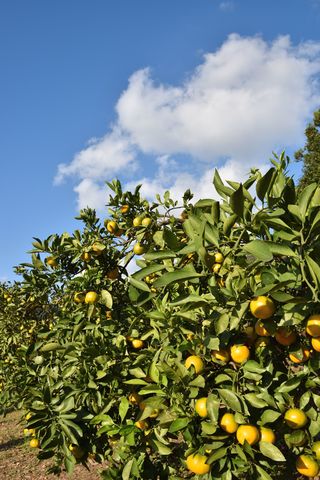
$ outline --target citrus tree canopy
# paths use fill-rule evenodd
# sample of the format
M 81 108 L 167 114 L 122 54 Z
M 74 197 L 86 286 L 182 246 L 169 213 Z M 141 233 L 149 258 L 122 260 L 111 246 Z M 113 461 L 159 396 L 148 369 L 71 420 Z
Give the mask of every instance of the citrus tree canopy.
M 38 450 L 39 459 L 52 458 L 55 473 L 64 467 L 70 472 L 76 463 L 90 464 L 91 458 L 108 464 L 102 475 L 104 479 L 171 479 L 196 478 L 222 480 L 291 479 L 317 476 L 320 453 L 320 316 L 319 295 L 320 273 L 320 188 L 316 182 L 298 191 L 287 171 L 289 159 L 283 154 L 273 160 L 265 175 L 256 169 L 251 171 L 244 183 L 223 182 L 216 170 L 212 182 L 221 199 L 204 198 L 194 203 L 188 190 L 179 203 L 172 200 L 169 191 L 151 203 L 141 198 L 139 186 L 134 192 L 123 192 L 119 181 L 112 181 L 108 217 L 100 221 L 93 210 L 84 209 L 78 218 L 84 225 L 72 233 L 54 234 L 44 240 L 34 239 L 30 262 L 16 267 L 22 281 L 13 285 L 1 284 L 0 301 L 0 404 L 3 411 L 15 406 L 26 410 L 23 426 L 30 437 L 30 446 Z M 135 272 L 129 276 L 127 267 L 134 262 L 138 263 Z

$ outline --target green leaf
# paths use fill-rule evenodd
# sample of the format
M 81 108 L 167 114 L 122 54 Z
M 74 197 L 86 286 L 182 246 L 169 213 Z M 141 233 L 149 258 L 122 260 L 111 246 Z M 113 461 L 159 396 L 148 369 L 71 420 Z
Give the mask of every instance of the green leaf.
M 244 396 L 247 401 L 254 407 L 259 409 L 268 406 L 268 403 L 264 401 L 264 400 L 260 398 L 254 393 L 249 393 Z
M 223 233 L 227 236 L 229 236 L 230 233 L 232 228 L 236 222 L 238 217 L 238 215 L 237 214 L 233 214 L 231 215 L 225 219 L 223 226 Z
M 251 254 L 258 259 L 265 262 L 271 261 L 273 258 L 273 256 L 269 246 L 268 242 L 261 240 L 254 240 L 243 246 L 245 247 L 242 248 L 247 252 Z
M 112 297 L 112 295 L 106 290 L 101 290 L 100 294 L 99 303 L 101 303 L 107 307 L 107 308 L 112 309 L 113 302 Z
M 261 417 L 261 421 L 263 425 L 266 424 L 275 422 L 281 415 L 281 413 L 270 409 L 268 409 L 264 411 Z
M 306 215 L 309 204 L 315 191 L 317 187 L 317 183 L 312 183 L 305 187 L 301 193 L 298 199 L 298 203 L 301 215 L 301 218 L 304 219 Z
M 272 242 L 267 242 L 269 246 L 270 250 L 274 255 L 291 256 L 297 256 L 296 252 L 294 252 L 291 248 L 286 245 L 278 243 Z
M 206 463 L 210 464 L 209 465 L 218 460 L 225 457 L 227 452 L 227 448 L 224 447 L 217 450 L 211 455 L 209 457 Z
M 209 394 L 207 400 L 206 406 L 207 406 L 208 415 L 210 419 L 213 423 L 217 424 L 219 417 L 220 406 L 220 402 L 218 398 L 214 395 L 213 394 Z
M 162 250 L 160 251 L 148 253 L 145 254 L 144 257 L 146 261 L 152 261 L 162 259 L 171 258 L 175 258 L 176 256 L 176 254 L 170 250 Z
M 168 247 L 172 250 L 175 251 L 179 250 L 179 249 L 181 245 L 176 236 L 169 228 L 165 227 L 163 231 L 163 238 Z
M 290 391 L 294 390 L 300 385 L 302 381 L 305 377 L 304 373 L 303 375 L 295 376 L 284 382 L 276 389 L 277 393 L 286 393 Z
M 256 373 L 260 374 L 265 372 L 265 368 L 263 367 L 257 362 L 253 360 L 249 360 L 242 366 L 243 370 L 254 373 Z
M 305 259 L 307 263 L 310 273 L 314 281 L 319 288 L 320 284 L 320 267 L 309 255 L 305 254 Z
M 170 448 L 159 441 L 154 439 L 152 443 L 156 445 L 158 453 L 161 455 L 169 455 L 173 452 L 172 451 Z
M 263 201 L 268 190 L 271 186 L 271 181 L 275 171 L 275 170 L 274 166 L 268 170 L 264 176 L 259 179 L 256 185 L 256 190 L 258 197 L 261 201 Z
M 134 460 L 135 459 L 132 459 L 128 461 L 124 467 L 122 473 L 122 480 L 130 480 L 130 476 L 132 467 Z
M 217 335 L 218 335 L 224 332 L 228 329 L 229 325 L 229 315 L 225 313 L 223 314 L 221 314 L 218 320 L 214 322 L 215 330 Z
M 185 417 L 186 418 L 179 418 L 174 420 L 171 424 L 169 428 L 169 432 L 172 433 L 183 430 L 189 423 L 190 422 L 189 418 Z
M 204 232 L 204 236 L 207 241 L 211 244 L 216 245 L 214 246 L 219 247 L 219 233 L 216 228 L 215 228 L 207 223 L 205 226 Z
M 282 453 L 276 446 L 271 443 L 267 442 L 260 442 L 259 444 L 260 452 L 265 456 L 277 462 L 284 462 L 287 460 L 286 459 Z
M 41 353 L 42 352 L 46 352 L 60 350 L 64 350 L 65 347 L 58 343 L 54 342 L 49 342 L 40 348 Z
M 243 187 L 241 183 L 239 187 L 230 197 L 230 206 L 233 212 L 239 216 L 239 217 L 243 217 L 244 204 L 244 200 Z
M 235 393 L 230 390 L 226 389 L 218 389 L 218 393 L 220 397 L 224 404 L 232 410 L 236 412 L 237 412 L 241 413 L 242 411 L 241 403 L 238 397 Z
M 127 398 L 126 397 L 122 397 L 120 402 L 119 409 L 119 415 L 122 421 L 123 421 L 126 416 L 127 413 L 129 408 L 129 402 Z
M 220 205 L 219 201 L 215 201 L 212 207 L 211 212 L 212 218 L 215 224 L 217 224 L 219 222 L 220 218 Z
M 190 387 L 194 387 L 203 388 L 205 387 L 205 380 L 203 376 L 201 375 L 197 375 L 189 384 Z
M 150 292 L 150 289 L 146 283 L 140 280 L 138 280 L 134 277 L 133 276 L 129 277 L 129 283 L 135 287 L 135 288 L 143 291 Z
M 164 265 L 162 264 L 152 264 L 134 273 L 131 277 L 131 278 L 135 278 L 137 280 L 141 280 L 147 276 L 154 273 L 162 271 L 164 269 Z
M 208 300 L 200 296 L 195 294 L 190 294 L 192 295 L 183 296 L 179 297 L 176 301 L 169 303 L 170 306 L 175 306 L 184 305 L 190 303 L 196 303 L 194 304 L 201 303 L 208 303 Z
M 184 270 L 178 270 L 173 272 L 169 272 L 164 274 L 158 279 L 153 283 L 154 287 L 158 288 L 166 286 L 174 282 L 184 281 L 193 278 L 198 278 L 203 276 L 203 274 L 199 274 L 194 270 L 182 269 Z
M 289 204 L 291 205 L 288 205 L 288 209 L 291 214 L 292 214 L 300 223 L 302 219 L 301 217 L 301 213 L 298 205 L 293 204 Z
M 213 181 L 213 183 L 218 194 L 222 196 L 224 198 L 231 196 L 233 194 L 234 190 L 224 185 L 220 176 L 217 169 L 215 169 Z
M 215 202 L 215 200 L 211 199 L 201 199 L 195 203 L 194 208 L 203 208 L 212 207 L 212 206 Z
M 261 466 L 257 465 L 255 465 L 255 467 L 259 475 L 261 480 L 272 480 L 272 478 Z

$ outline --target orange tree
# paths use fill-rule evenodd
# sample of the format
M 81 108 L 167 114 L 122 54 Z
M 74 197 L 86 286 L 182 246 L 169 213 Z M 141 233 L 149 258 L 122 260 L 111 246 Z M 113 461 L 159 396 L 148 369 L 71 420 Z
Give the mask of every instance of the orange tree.
M 22 289 L 42 301 L 48 322 L 38 328 L 36 336 L 24 349 L 23 364 L 18 364 L 25 380 L 19 390 L 21 404 L 28 410 L 27 428 L 35 428 L 40 458 L 54 457 L 56 472 L 63 462 L 69 472 L 77 461 L 85 464 L 92 456 L 98 461 L 108 460 L 108 466 L 102 474 L 104 479 L 155 478 L 210 478 L 225 480 L 315 477 L 318 472 L 320 425 L 319 353 L 320 349 L 319 265 L 320 187 L 313 183 L 298 194 L 293 181 L 286 172 L 288 160 L 283 154 L 264 175 L 253 169 L 244 184 L 223 182 L 216 171 L 213 183 L 222 200 L 203 199 L 193 204 L 191 193 L 187 191 L 180 205 L 172 201 L 169 192 L 152 204 L 140 198 L 139 187 L 134 193 L 123 192 L 117 180 L 109 186 L 115 191 L 109 202 L 110 217 L 102 225 L 91 209 L 80 212 L 85 227 L 71 235 L 53 236 L 45 241 L 35 240 L 32 264 L 20 266 L 24 277 Z M 139 269 L 129 276 L 126 268 L 135 255 Z M 184 208 L 179 219 L 174 214 L 177 207 Z

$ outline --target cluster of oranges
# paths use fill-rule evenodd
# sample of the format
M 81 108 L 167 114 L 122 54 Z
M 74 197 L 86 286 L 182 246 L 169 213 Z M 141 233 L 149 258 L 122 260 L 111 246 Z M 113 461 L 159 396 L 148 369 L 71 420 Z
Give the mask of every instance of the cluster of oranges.
M 228 434 L 235 434 L 237 442 L 243 446 L 246 441 L 249 445 L 253 445 L 259 442 L 276 443 L 276 435 L 272 429 L 264 427 L 259 427 L 249 424 L 238 424 L 233 413 L 228 412 L 223 414 L 219 421 L 219 425 L 222 430 Z M 312 449 L 315 454 L 316 459 L 309 455 L 301 455 L 297 458 L 296 465 L 297 471 L 305 476 L 314 477 L 319 473 L 319 467 L 317 461 L 320 457 L 320 441 L 314 443 Z M 305 427 L 308 421 L 306 414 L 301 409 L 295 408 L 289 408 L 284 415 L 284 421 L 293 430 L 299 429 Z M 188 455 L 186 462 L 188 469 L 195 474 L 209 473 L 210 467 L 207 463 L 208 457 L 199 453 Z M 202 418 L 208 417 L 207 402 L 207 397 L 197 398 L 195 405 L 195 412 Z M 210 451 L 205 452 L 210 453 Z
M 110 220 L 106 219 L 104 223 L 106 230 L 112 235 L 119 237 L 124 234 L 125 230 L 119 226 L 118 222 L 114 220 Z M 135 216 L 132 221 L 131 227 L 136 228 L 149 228 L 152 224 L 152 218 L 147 216 Z M 146 250 L 146 246 L 137 241 L 133 247 L 133 253 L 136 255 L 142 255 Z M 126 215 L 130 209 L 129 205 L 126 204 L 121 206 L 120 210 L 122 215 Z
M 245 327 L 249 346 L 255 342 L 256 347 L 267 344 L 268 337 L 274 335 L 276 341 L 283 346 L 292 346 L 298 339 L 298 335 L 294 330 L 284 327 L 276 328 L 275 323 L 271 324 L 269 319 L 274 313 L 276 309 L 274 302 L 266 296 L 259 296 L 250 301 L 250 311 L 257 320 L 254 326 Z M 251 446 L 259 442 L 275 443 L 276 435 L 272 429 L 248 424 L 238 424 L 233 413 L 228 412 L 223 414 L 219 421 L 220 428 L 229 434 L 235 434 L 238 443 L 242 445 L 246 442 Z M 244 343 L 236 343 L 225 349 L 215 350 L 211 352 L 213 360 L 226 363 L 231 360 L 238 365 L 245 363 L 250 357 L 250 348 Z M 317 460 L 320 460 L 320 441 L 316 441 L 312 447 L 315 457 L 303 454 L 299 455 L 296 461 L 296 470 L 300 473 L 311 478 L 316 477 L 320 470 Z M 304 428 L 309 420 L 303 410 L 296 408 L 289 408 L 284 415 L 284 420 L 287 426 L 294 430 Z M 320 352 L 320 314 L 314 314 L 307 319 L 305 331 L 311 338 L 311 344 L 314 350 Z M 210 472 L 210 466 L 207 462 L 208 457 L 200 453 L 196 453 L 188 456 L 186 460 L 187 468 L 192 472 L 199 475 Z M 200 374 L 204 369 L 204 363 L 200 356 L 190 354 L 185 361 L 185 368 L 194 368 L 196 374 Z M 195 410 L 200 417 L 204 418 L 208 417 L 207 402 L 207 397 L 197 398 L 195 405 Z M 302 354 L 289 353 L 290 360 L 294 363 L 301 363 L 308 360 L 311 352 L 306 348 L 301 348 Z M 300 446 L 304 444 L 303 440 Z

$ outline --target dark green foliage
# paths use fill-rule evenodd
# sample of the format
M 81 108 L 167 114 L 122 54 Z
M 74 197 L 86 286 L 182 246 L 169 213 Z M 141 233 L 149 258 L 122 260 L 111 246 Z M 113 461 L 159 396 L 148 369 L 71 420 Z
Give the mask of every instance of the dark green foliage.
M 296 160 L 303 161 L 303 172 L 298 185 L 299 192 L 308 185 L 313 182 L 320 183 L 320 109 L 319 109 L 313 113 L 313 122 L 308 125 L 305 131 L 306 139 L 305 146 L 297 151 L 295 155 Z

